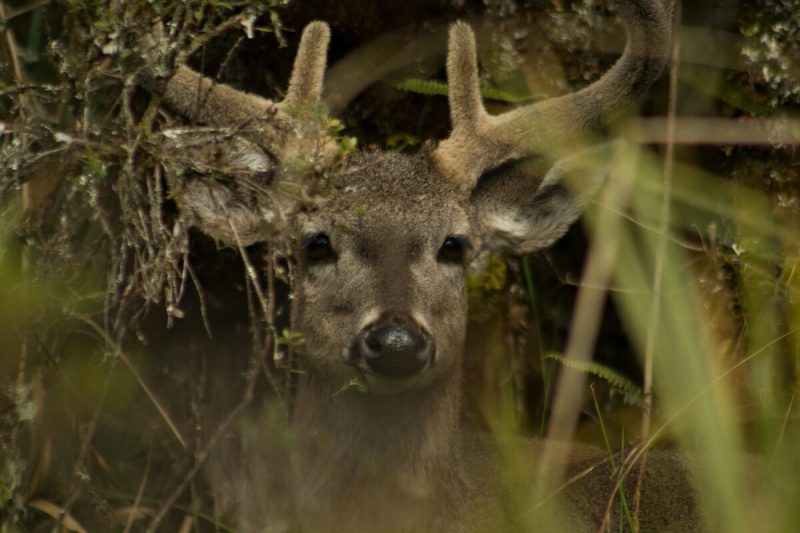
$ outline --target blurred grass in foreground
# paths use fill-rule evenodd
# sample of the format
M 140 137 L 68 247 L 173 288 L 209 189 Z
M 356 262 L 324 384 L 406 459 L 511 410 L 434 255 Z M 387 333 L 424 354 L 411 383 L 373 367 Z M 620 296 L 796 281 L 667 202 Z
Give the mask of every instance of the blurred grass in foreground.
M 161 218 L 147 209 L 106 217 L 98 200 L 139 170 L 124 175 L 129 140 L 136 138 L 138 114 L 145 107 L 123 88 L 133 63 L 98 52 L 116 22 L 102 3 L 68 2 L 67 30 L 48 56 L 43 32 L 43 6 L 36 7 L 28 20 L 21 13 L 12 25 L 27 24 L 25 39 L 18 39 L 33 81 L 47 80 L 39 90 L 23 93 L 27 100 L 23 113 L 16 106 L 15 87 L 29 84 L 15 79 L 8 64 L 0 70 L 0 168 L 9 172 L 24 139 L 40 141 L 25 156 L 44 149 L 64 150 L 56 153 L 63 166 L 46 167 L 28 181 L 33 204 L 51 210 L 48 222 L 58 239 L 37 241 L 41 236 L 20 224 L 22 185 L 12 178 L 0 184 L 0 528 L 4 531 L 47 530 L 57 523 L 70 532 L 145 528 L 203 453 L 215 421 L 201 407 L 231 399 L 215 396 L 215 384 L 236 397 L 243 387 L 242 373 L 249 367 L 233 353 L 248 342 L 248 322 L 228 315 L 247 305 L 241 264 L 227 256 L 217 272 L 212 265 L 196 265 L 199 278 L 225 278 L 224 291 L 191 290 L 194 277 L 185 274 L 170 288 L 187 297 L 170 311 L 174 329 L 165 328 L 162 278 L 136 303 L 142 307 L 123 339 L 116 336 L 105 313 L 110 285 L 160 269 L 171 274 L 192 267 L 188 254 L 172 264 L 144 245 L 140 255 L 125 249 L 124 265 L 141 263 L 146 269 L 110 270 L 110 256 L 119 242 L 153 230 L 145 215 L 139 227 L 114 225 L 122 218 L 141 214 Z M 673 174 L 667 232 L 660 232 L 663 158 L 648 148 L 628 147 L 617 161 L 611 180 L 631 179 L 627 195 L 618 205 L 597 204 L 587 218 L 591 253 L 610 252 L 608 295 L 640 362 L 653 346 L 655 396 L 650 431 L 643 444 L 615 463 L 620 470 L 641 462 L 640 451 L 651 445 L 678 447 L 703 465 L 697 480 L 707 515 L 730 531 L 794 531 L 800 529 L 800 186 L 797 185 L 797 146 L 779 146 L 796 137 L 797 122 L 783 118 L 771 92 L 765 104 L 755 90 L 729 73 L 682 71 L 681 81 L 709 98 L 724 101 L 724 117 L 678 118 L 674 140 L 687 150 L 678 154 Z M 475 288 L 473 315 L 486 315 L 481 332 L 483 389 L 471 382 L 469 393 L 501 444 L 509 484 L 519 488 L 513 503 L 519 509 L 534 509 L 542 493 L 548 498 L 561 486 L 530 487 L 527 483 L 537 469 L 527 447 L 516 437 L 545 431 L 559 364 L 544 356 L 548 349 L 563 349 L 559 335 L 574 308 L 572 300 L 541 291 L 528 263 L 493 257 L 489 278 Z M 620 403 L 611 386 L 597 378 L 579 391 L 584 411 L 577 435 L 604 448 L 615 450 L 639 441 L 641 408 Z M 446 110 L 417 118 L 419 99 L 402 108 L 385 105 L 385 94 L 358 102 L 347 121 L 369 131 L 405 133 L 408 124 L 382 124 L 374 117 L 382 113 L 414 116 L 414 137 L 438 135 L 446 123 Z M 215 508 L 222 489 L 191 480 L 188 496 L 174 505 L 173 525 L 202 531 L 234 531 Z M 533 78 L 542 60 L 562 78 L 546 81 L 547 90 L 567 85 L 561 61 L 550 51 L 541 57 L 509 56 L 507 46 L 488 70 L 523 70 L 523 78 Z M 214 30 L 234 7 L 214 2 L 194 2 L 197 34 Z M 735 58 L 740 51 L 691 46 L 691 58 L 728 60 L 739 76 L 764 75 Z M 641 120 L 631 143 L 667 141 L 662 119 Z M 594 316 L 606 352 L 628 350 L 614 333 L 602 331 L 604 316 Z M 598 69 L 596 62 L 583 72 L 566 53 L 571 83 L 582 83 Z M 714 174 L 696 160 L 711 153 L 725 155 Z M 532 390 L 525 377 L 540 371 L 544 391 Z M 531 515 L 526 530 L 559 518 Z M 625 493 L 626 511 L 635 520 L 635 494 Z M 223 354 L 228 375 L 203 352 Z M 595 7 L 578 22 L 604 23 Z M 204 304 L 214 333 L 210 339 L 200 318 Z M 242 434 L 257 433 L 259 423 L 241 420 Z M 563 13 L 543 23 L 570 28 Z M 426 108 L 442 107 L 443 97 L 425 97 Z M 750 113 L 764 120 L 736 120 L 731 115 Z M 793 70 L 781 71 L 777 82 L 787 85 Z M 241 297 L 225 307 L 219 293 Z M 652 283 L 657 266 L 664 274 L 658 288 Z M 577 291 L 607 290 L 577 282 Z M 65 69 L 57 72 L 49 62 L 63 59 Z M 688 28 L 684 35 L 704 36 L 702 29 Z M 175 16 L 167 2 L 159 16 Z M 70 255 L 72 245 L 91 259 Z M 142 156 L 143 175 L 153 163 Z M 782 178 L 788 191 L 772 190 Z M 562 37 L 572 44 L 584 34 Z M 640 384 L 640 376 L 630 373 L 625 377 Z M 733 142 L 762 148 L 732 147 Z M 360 93 L 362 80 L 349 93 Z
M 800 523 L 800 512 L 796 504 L 800 495 L 800 466 L 797 393 L 800 382 L 800 313 L 800 216 L 790 211 L 776 212 L 766 194 L 683 164 L 676 165 L 673 187 L 671 222 L 667 234 L 658 232 L 664 161 L 646 149 L 629 147 L 621 155 L 611 176 L 636 176 L 627 208 L 599 204 L 587 218 L 594 238 L 590 253 L 613 245 L 613 275 L 608 289 L 589 284 L 580 286 L 579 291 L 607 291 L 619 309 L 624 327 L 643 361 L 654 303 L 653 273 L 660 241 L 665 242 L 662 284 L 658 295 L 659 319 L 655 328 L 654 361 L 655 398 L 651 434 L 617 466 L 621 471 L 634 469 L 646 457 L 645 450 L 658 443 L 680 448 L 700 467 L 694 471 L 708 521 L 725 531 L 795 531 Z M 519 412 L 514 407 L 510 381 L 504 389 L 508 401 L 498 403 L 498 410 L 487 415 L 505 448 L 510 479 L 525 480 L 536 467 L 524 446 L 509 444 L 509 436 L 518 431 Z M 594 422 L 609 439 L 614 450 L 622 443 L 636 441 L 641 430 L 637 419 L 607 428 L 599 411 Z M 564 485 L 545 483 L 545 493 L 522 494 L 517 504 L 525 509 L 538 499 L 552 497 L 574 480 L 562 480 Z M 618 219 L 615 225 L 597 227 L 602 212 L 611 210 Z M 558 517 L 536 516 L 527 526 L 533 531 L 542 519 L 558 523 Z M 734 272 L 731 277 L 714 277 L 721 268 Z M 685 237 L 698 233 L 707 235 L 700 243 Z M 635 514 L 632 493 L 623 498 Z M 580 393 L 588 402 L 588 391 Z

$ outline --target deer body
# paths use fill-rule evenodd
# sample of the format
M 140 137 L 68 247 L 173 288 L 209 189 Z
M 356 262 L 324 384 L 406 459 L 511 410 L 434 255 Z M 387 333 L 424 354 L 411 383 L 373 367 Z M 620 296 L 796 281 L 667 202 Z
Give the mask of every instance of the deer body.
M 167 176 L 184 220 L 229 245 L 242 246 L 264 239 L 284 239 L 297 265 L 293 325 L 304 337 L 292 425 L 296 438 L 289 460 L 274 461 L 268 436 L 253 439 L 251 455 L 266 454 L 265 469 L 241 473 L 250 480 L 241 485 L 240 515 L 245 528 L 363 531 L 502 531 L 531 525 L 511 504 L 514 489 L 504 482 L 495 445 L 467 428 L 462 421 L 462 368 L 467 317 L 466 267 L 481 248 L 505 248 L 521 254 L 550 245 L 579 216 L 583 205 L 603 181 L 611 151 L 607 145 L 584 148 L 574 143 L 619 111 L 659 75 L 668 53 L 671 9 L 657 0 L 639 0 L 619 5 L 630 38 L 624 55 L 601 79 L 581 91 L 492 117 L 485 112 L 479 95 L 474 34 L 461 22 L 451 29 L 447 67 L 453 132 L 449 139 L 413 155 L 379 152 L 358 153 L 331 167 L 336 148 L 312 110 L 321 93 L 329 31 L 324 23 L 312 23 L 305 29 L 285 101 L 274 103 L 218 85 L 183 66 L 161 89 L 167 103 L 192 119 L 233 130 L 216 147 L 183 138 L 193 165 L 179 164 Z M 654 454 L 644 478 L 641 517 L 642 531 L 696 530 L 698 515 L 680 457 Z M 575 445 L 570 456 L 568 474 L 584 474 L 569 487 L 562 504 L 573 530 L 597 530 L 609 509 L 613 520 L 619 520 L 616 504 L 608 506 L 616 484 L 601 450 Z M 195 171 L 203 158 L 221 162 L 234 181 L 185 176 L 188 165 Z M 353 380 L 364 382 L 368 392 L 341 389 Z M 299 173 L 292 160 L 300 156 L 314 163 Z M 328 167 L 316 185 L 308 177 Z M 276 488 L 269 496 L 256 488 L 261 484 Z M 319 202 L 297 200 L 317 194 Z M 275 516 L 294 515 L 287 523 Z M 539 443 L 529 443 L 535 457 Z

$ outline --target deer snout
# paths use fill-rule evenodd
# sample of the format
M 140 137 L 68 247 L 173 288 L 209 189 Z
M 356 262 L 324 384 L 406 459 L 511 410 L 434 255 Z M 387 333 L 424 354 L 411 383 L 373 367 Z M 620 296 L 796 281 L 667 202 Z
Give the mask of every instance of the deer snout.
M 392 377 L 407 377 L 418 373 L 431 362 L 434 354 L 433 343 L 429 334 L 416 323 L 411 317 L 404 315 L 393 315 L 384 317 L 365 327 L 358 336 L 357 343 L 357 351 L 368 369 L 376 374 Z

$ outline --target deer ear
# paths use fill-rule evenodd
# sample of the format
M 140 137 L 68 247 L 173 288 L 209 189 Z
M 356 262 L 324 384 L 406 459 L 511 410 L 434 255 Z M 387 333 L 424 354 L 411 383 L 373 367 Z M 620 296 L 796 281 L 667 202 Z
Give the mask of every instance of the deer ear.
M 491 249 L 509 249 L 518 254 L 529 253 L 549 246 L 564 234 L 581 213 L 605 181 L 615 154 L 618 150 L 618 142 L 599 144 L 559 160 L 546 171 L 542 180 L 542 161 L 531 159 L 503 166 L 481 177 L 471 196 L 483 237 L 484 245 Z
M 163 131 L 165 152 L 162 157 L 171 194 L 179 208 L 185 223 L 198 229 L 229 246 L 246 246 L 268 238 L 279 214 L 276 203 L 267 193 L 274 169 L 274 162 L 268 154 L 252 142 L 220 130 L 175 130 Z

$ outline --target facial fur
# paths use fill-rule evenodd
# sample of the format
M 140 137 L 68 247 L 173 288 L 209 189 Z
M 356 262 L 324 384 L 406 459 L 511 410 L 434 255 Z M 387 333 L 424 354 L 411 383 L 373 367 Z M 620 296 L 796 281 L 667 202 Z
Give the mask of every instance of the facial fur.
M 305 370 L 329 382 L 337 389 L 356 376 L 364 378 L 368 386 L 378 392 L 389 392 L 428 385 L 460 363 L 466 325 L 466 268 L 473 246 L 468 202 L 457 193 L 456 186 L 440 176 L 426 154 L 410 155 L 382 152 L 353 155 L 344 170 L 333 178 L 336 189 L 334 204 L 319 212 L 301 215 L 297 225 L 298 249 L 297 324 L 302 325 L 305 342 L 302 348 Z M 408 315 L 433 341 L 434 356 L 419 375 L 394 382 L 364 372 L 364 366 L 353 351 L 353 343 L 361 330 L 386 315 Z M 454 238 L 464 245 L 463 257 L 442 255 L 442 246 L 448 238 Z M 330 249 L 321 256 L 314 252 L 311 240 L 321 235 L 327 239 Z

